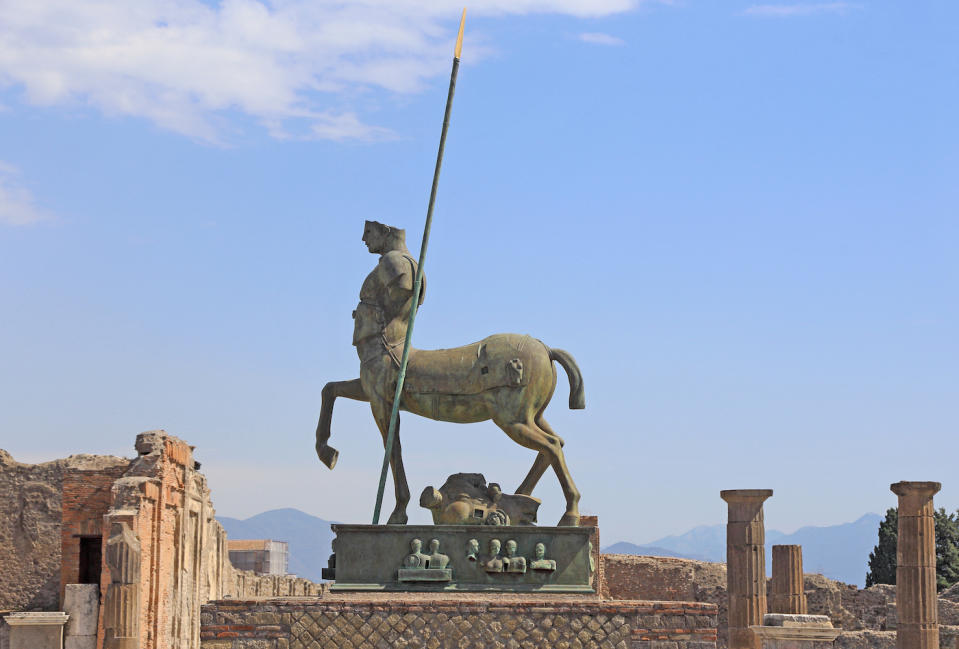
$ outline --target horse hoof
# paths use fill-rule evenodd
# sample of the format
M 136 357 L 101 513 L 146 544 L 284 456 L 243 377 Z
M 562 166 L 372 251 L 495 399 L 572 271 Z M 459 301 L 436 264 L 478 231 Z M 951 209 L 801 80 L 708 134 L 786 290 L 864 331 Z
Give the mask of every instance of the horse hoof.
M 321 462 L 327 466 L 331 470 L 335 467 L 338 457 L 338 451 L 334 448 L 328 445 L 324 445 L 317 449 L 317 454 Z
M 558 526 L 563 527 L 565 526 L 578 527 L 580 523 L 580 516 L 577 514 L 571 514 L 567 513 L 559 520 Z
M 393 512 L 389 518 L 386 524 L 393 525 L 406 525 L 408 518 L 405 512 Z

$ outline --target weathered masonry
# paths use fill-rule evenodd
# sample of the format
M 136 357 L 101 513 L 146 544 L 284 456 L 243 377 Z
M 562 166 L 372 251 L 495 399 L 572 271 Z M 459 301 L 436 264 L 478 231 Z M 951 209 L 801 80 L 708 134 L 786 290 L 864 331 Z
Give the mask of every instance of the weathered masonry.
M 226 533 L 215 519 L 206 478 L 197 470 L 190 445 L 160 430 L 136 436 L 136 458 L 82 455 L 35 465 L 19 463 L 0 449 L 0 546 L 6 550 L 0 554 L 0 611 L 48 612 L 65 611 L 71 615 L 65 631 L 68 645 L 100 648 L 192 649 L 199 645 L 199 606 L 208 600 L 229 597 L 316 595 L 320 588 L 311 582 L 287 576 L 261 576 L 235 570 L 228 561 Z M 86 585 L 84 589 L 67 588 L 74 584 Z
M 313 601 L 282 599 L 216 602 L 203 606 L 202 649 L 288 649 L 366 647 L 482 648 L 515 646 L 536 649 L 595 647 L 603 649 L 714 649 L 716 645 L 716 606 L 708 603 L 611 601 L 579 596 L 520 596 L 504 594 L 445 596 L 404 593 L 348 595 L 331 593 Z

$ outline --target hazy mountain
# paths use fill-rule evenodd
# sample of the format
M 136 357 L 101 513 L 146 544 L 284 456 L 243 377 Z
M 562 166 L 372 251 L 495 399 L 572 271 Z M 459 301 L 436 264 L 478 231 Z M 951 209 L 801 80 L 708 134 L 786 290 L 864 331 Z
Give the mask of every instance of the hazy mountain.
M 863 586 L 868 568 L 868 556 L 878 542 L 878 528 L 880 522 L 884 517 L 877 514 L 869 513 L 851 523 L 825 527 L 804 527 L 777 540 L 776 544 L 797 544 L 803 546 L 803 563 L 804 571 L 818 573 L 843 582 Z M 771 565 L 771 545 L 767 539 L 767 566 Z
M 317 582 L 321 580 L 321 568 L 326 567 L 328 558 L 332 551 L 331 546 L 333 534 L 330 528 L 330 522 L 291 508 L 284 508 L 265 512 L 244 520 L 218 516 L 217 519 L 227 531 L 228 539 L 271 539 L 277 541 L 286 541 L 289 545 L 289 572 Z
M 766 529 L 766 560 L 767 572 L 771 571 L 771 546 L 775 544 L 797 544 L 803 546 L 803 562 L 805 571 L 819 573 L 833 579 L 862 586 L 864 582 L 869 554 L 877 542 L 878 526 L 883 517 L 870 513 L 853 522 L 833 526 L 817 527 L 804 527 L 791 534 L 785 534 L 776 530 Z M 668 536 L 643 545 L 620 543 L 605 548 L 603 552 L 611 552 L 660 556 L 671 556 L 717 562 L 725 562 L 726 529 L 724 524 L 708 526 L 699 526 L 681 535 Z
M 673 550 L 652 545 L 638 545 L 627 542 L 619 542 L 602 549 L 603 553 L 616 554 L 628 554 L 648 556 L 671 557 L 693 559 L 704 561 L 712 561 L 712 559 L 702 556 L 694 556 L 691 554 L 686 554 Z
M 863 586 L 869 554 L 877 542 L 877 531 L 881 516 L 869 513 L 851 523 L 822 527 L 804 527 L 789 535 L 775 530 L 766 530 L 766 560 L 767 572 L 771 571 L 771 545 L 776 544 L 798 544 L 803 546 L 804 571 L 820 573 L 830 578 Z M 265 512 L 244 520 L 218 516 L 230 539 L 269 539 L 288 542 L 290 550 L 289 572 L 320 582 L 321 568 L 325 566 L 331 550 L 332 533 L 329 521 L 289 508 Z M 610 553 L 668 556 L 718 562 L 725 561 L 726 530 L 724 524 L 708 526 L 698 526 L 681 535 L 668 536 L 643 545 L 621 542 L 605 547 L 602 551 Z

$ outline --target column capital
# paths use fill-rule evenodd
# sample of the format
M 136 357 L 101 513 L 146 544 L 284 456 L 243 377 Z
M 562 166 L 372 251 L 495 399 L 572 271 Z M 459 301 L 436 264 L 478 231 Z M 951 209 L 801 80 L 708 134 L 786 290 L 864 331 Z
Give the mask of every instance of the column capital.
M 751 502 L 762 503 L 773 495 L 773 489 L 736 489 L 732 490 L 724 490 L 719 493 L 723 500 L 730 504 Z
M 891 491 L 901 497 L 915 496 L 924 497 L 931 497 L 941 490 L 941 483 L 928 481 L 901 481 L 890 485 Z

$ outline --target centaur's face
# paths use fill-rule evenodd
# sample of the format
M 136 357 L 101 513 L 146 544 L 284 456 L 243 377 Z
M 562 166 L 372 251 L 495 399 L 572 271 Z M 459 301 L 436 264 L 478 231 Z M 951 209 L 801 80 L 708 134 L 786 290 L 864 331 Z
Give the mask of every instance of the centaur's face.
M 381 224 L 371 221 L 366 221 L 364 228 L 363 241 L 367 246 L 370 253 L 377 254 L 383 252 L 386 237 Z

